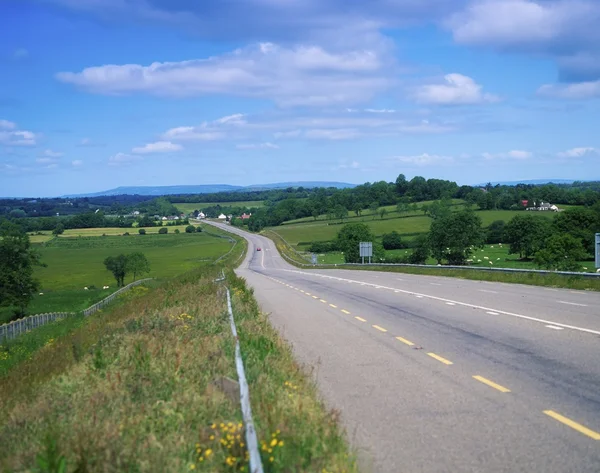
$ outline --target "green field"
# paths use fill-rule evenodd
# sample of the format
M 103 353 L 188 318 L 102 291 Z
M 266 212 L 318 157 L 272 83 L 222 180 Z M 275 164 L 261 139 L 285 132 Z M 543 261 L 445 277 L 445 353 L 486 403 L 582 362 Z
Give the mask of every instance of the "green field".
M 143 276 L 159 279 L 169 278 L 212 262 L 229 251 L 232 245 L 228 240 L 203 233 L 186 233 L 161 235 L 155 234 L 140 235 L 136 233 L 129 236 L 105 236 L 59 237 L 47 242 L 43 245 L 35 245 L 47 267 L 37 267 L 34 275 L 41 283 L 40 293 L 35 296 L 28 309 L 28 314 L 63 311 L 81 311 L 117 290 L 113 275 L 105 269 L 103 262 L 106 257 L 140 251 L 145 254 L 150 263 L 150 273 Z M 9 310 L 1 310 L 0 315 L 0 324 L 8 321 L 11 314 Z M 88 235 L 103 232 L 108 229 L 86 229 Z M 125 282 L 129 283 L 134 279 L 129 275 Z M 101 288 L 106 285 L 110 286 L 106 291 Z M 92 289 L 85 290 L 84 286 Z
M 200 210 L 207 207 L 219 205 L 223 207 L 236 207 L 259 208 L 264 207 L 265 201 L 236 201 L 232 202 L 211 202 L 189 203 L 172 203 L 179 211 L 188 214 L 196 210 Z

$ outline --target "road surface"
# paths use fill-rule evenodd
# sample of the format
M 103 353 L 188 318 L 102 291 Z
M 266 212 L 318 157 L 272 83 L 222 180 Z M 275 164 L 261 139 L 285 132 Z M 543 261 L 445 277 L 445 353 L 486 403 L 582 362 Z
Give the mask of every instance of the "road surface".
M 254 288 L 257 299 L 274 324 L 293 346 L 298 361 L 314 368 L 319 389 L 329 407 L 339 409 L 351 443 L 358 450 L 363 471 L 448 473 L 477 472 L 541 472 L 545 473 L 600 472 L 600 294 L 595 293 L 417 275 L 349 270 L 303 270 L 285 263 L 270 239 L 219 224 L 223 228 L 246 237 L 250 251 L 237 272 Z

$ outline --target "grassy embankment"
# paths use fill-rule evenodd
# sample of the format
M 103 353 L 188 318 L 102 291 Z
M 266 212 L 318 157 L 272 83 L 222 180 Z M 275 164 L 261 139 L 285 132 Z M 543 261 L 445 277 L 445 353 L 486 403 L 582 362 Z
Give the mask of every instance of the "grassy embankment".
M 174 206 L 181 212 L 188 214 L 196 210 L 201 210 L 204 208 L 219 205 L 222 207 L 235 207 L 258 208 L 264 207 L 265 201 L 260 200 L 258 201 L 245 201 L 223 202 L 211 202 L 189 203 L 173 203 Z
M 186 471 L 227 472 L 248 471 L 237 389 L 219 387 L 225 378 L 236 378 L 233 337 L 230 332 L 223 287 L 213 282 L 222 267 L 226 269 L 250 389 L 252 406 L 266 472 L 312 471 L 327 472 L 357 471 L 339 427 L 336 413 L 326 411 L 318 399 L 314 386 L 294 362 L 290 347 L 283 343 L 264 315 L 260 313 L 251 291 L 229 269 L 246 249 L 242 242 L 219 264 L 198 269 L 166 282 L 151 291 L 135 294 L 110 309 L 91 316 L 72 332 L 48 341 L 42 349 L 0 376 L 0 438 L 4 439 L 0 453 L 0 470 L 5 471 L 35 471 L 37 461 L 66 461 L 66 472 L 101 471 L 109 472 L 126 471 L 145 472 Z
M 579 276 L 566 276 L 555 274 L 525 274 L 463 269 L 443 269 L 433 265 L 427 268 L 423 267 L 397 266 L 374 266 L 364 265 L 348 267 L 336 267 L 337 262 L 325 261 L 318 269 L 344 269 L 395 272 L 423 275 L 441 276 L 495 282 L 499 282 L 584 290 L 600 291 L 600 278 L 595 278 Z M 277 232 L 271 229 L 262 232 L 268 237 L 272 239 L 285 260 L 299 267 L 310 263 L 304 254 L 298 252 Z M 493 254 L 494 250 L 505 253 L 506 249 L 499 249 L 496 244 L 494 249 L 487 247 L 485 251 L 476 253 L 477 257 L 489 265 L 483 256 Z

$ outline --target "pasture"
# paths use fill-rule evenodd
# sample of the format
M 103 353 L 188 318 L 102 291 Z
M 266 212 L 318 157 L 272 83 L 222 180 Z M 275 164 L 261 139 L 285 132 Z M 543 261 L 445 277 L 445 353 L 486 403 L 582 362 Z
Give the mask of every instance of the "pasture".
M 378 238 L 384 234 L 395 230 L 402 235 L 403 239 L 410 240 L 419 234 L 425 233 L 430 229 L 431 218 L 419 212 L 415 214 L 399 214 L 395 212 L 389 214 L 382 219 L 375 216 L 365 216 L 346 219 L 342 224 L 339 219 L 329 220 L 308 221 L 303 223 L 288 224 L 271 228 L 280 235 L 291 245 L 300 250 L 304 250 L 314 241 L 329 241 L 335 239 L 343 224 L 361 222 L 367 224 Z M 486 227 L 496 220 L 503 220 L 507 222 L 522 211 L 498 210 L 487 210 L 475 212 L 482 220 L 482 225 Z M 552 212 L 535 212 L 534 215 L 540 218 L 551 218 L 556 214 Z
M 189 203 L 172 203 L 176 208 L 183 213 L 189 214 L 195 210 L 201 210 L 204 208 L 219 205 L 222 207 L 236 207 L 259 208 L 264 207 L 266 201 L 236 201 L 232 202 L 211 202 Z
M 145 254 L 150 264 L 150 273 L 141 277 L 165 279 L 211 263 L 231 249 L 232 244 L 226 239 L 203 233 L 185 233 L 160 235 L 156 234 L 121 236 L 105 236 L 59 237 L 47 242 L 43 245 L 35 245 L 47 267 L 36 267 L 34 275 L 41 283 L 40 295 L 35 296 L 28 309 L 29 314 L 49 312 L 76 311 L 86 308 L 107 296 L 117 289 L 113 275 L 105 267 L 103 262 L 106 257 L 139 251 Z M 3 309 L 0 313 L 0 323 L 8 322 L 11 312 Z M 101 232 L 107 229 L 90 229 L 88 233 Z M 132 275 L 128 275 L 124 283 L 132 282 Z M 101 288 L 106 285 L 110 287 L 106 291 Z

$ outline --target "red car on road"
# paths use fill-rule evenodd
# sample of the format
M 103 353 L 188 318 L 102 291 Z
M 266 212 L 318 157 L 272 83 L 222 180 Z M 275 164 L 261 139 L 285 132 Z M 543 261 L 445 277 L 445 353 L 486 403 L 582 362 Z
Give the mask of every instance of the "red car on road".
M 258 246 L 257 251 L 261 251 L 261 248 L 259 247 Z

